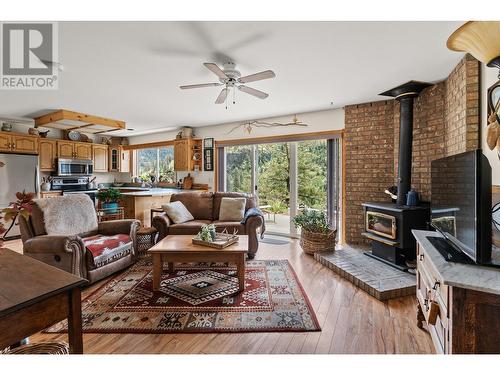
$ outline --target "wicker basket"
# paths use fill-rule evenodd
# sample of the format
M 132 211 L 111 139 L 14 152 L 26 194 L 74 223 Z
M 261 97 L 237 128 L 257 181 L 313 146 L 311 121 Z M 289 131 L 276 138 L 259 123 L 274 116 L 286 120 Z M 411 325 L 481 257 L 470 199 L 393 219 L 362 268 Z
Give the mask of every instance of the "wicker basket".
M 46 342 L 42 343 L 39 343 L 22 345 L 16 348 L 9 350 L 3 354 L 52 354 L 54 355 L 69 354 L 69 350 L 68 345 L 64 342 Z
M 300 244 L 303 250 L 307 254 L 313 254 L 319 251 L 332 251 L 335 249 L 336 241 L 336 229 L 331 230 L 326 233 L 321 233 L 313 232 L 302 229 L 301 231 Z

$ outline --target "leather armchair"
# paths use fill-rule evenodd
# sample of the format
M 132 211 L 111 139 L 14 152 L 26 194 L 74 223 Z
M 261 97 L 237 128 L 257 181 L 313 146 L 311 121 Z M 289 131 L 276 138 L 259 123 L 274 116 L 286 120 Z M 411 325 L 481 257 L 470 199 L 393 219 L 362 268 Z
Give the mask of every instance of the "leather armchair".
M 137 257 L 137 231 L 140 226 L 139 220 L 117 220 L 98 223 L 97 229 L 90 232 L 71 235 L 46 235 L 44 227 L 43 214 L 35 203 L 31 216 L 27 220 L 23 217 L 19 217 L 19 222 L 23 244 L 23 253 L 45 263 L 87 279 L 91 284 L 134 263 Z M 114 240 L 114 243 L 119 243 L 121 247 L 109 250 L 110 246 L 106 245 L 106 249 L 97 254 L 89 244 L 89 240 L 107 245 L 107 241 Z M 47 199 L 60 199 L 56 197 Z M 119 239 L 114 239 L 119 235 Z

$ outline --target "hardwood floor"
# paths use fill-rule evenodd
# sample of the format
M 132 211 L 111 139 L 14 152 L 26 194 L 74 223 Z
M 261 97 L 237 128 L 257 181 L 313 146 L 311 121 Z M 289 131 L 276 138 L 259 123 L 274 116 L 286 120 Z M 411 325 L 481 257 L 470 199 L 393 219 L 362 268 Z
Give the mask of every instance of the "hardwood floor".
M 416 328 L 416 304 L 415 297 L 406 297 L 385 302 L 378 301 L 302 252 L 297 241 L 292 240 L 291 244 L 281 245 L 260 244 L 256 259 L 289 259 L 312 304 L 322 328 L 322 332 L 298 333 L 239 333 L 217 334 L 84 334 L 84 353 L 93 353 L 206 353 L 217 354 L 250 353 L 255 354 L 278 353 L 410 353 L 434 353 L 430 337 L 427 332 Z M 31 337 L 32 342 L 52 340 L 68 340 L 65 334 L 39 334 Z M 6 247 L 22 252 L 21 241 L 6 242 Z M 83 291 L 84 297 L 104 282 L 99 282 Z

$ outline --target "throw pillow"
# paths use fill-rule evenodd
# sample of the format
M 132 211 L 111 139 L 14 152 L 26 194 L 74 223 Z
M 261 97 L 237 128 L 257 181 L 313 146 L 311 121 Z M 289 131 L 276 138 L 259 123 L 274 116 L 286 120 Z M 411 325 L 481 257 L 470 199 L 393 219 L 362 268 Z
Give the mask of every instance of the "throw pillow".
M 221 201 L 220 209 L 219 214 L 219 221 L 234 221 L 241 222 L 244 217 L 245 211 L 246 202 L 246 198 L 235 198 L 223 197 Z
M 180 224 L 186 222 L 194 220 L 194 218 L 181 201 L 176 201 L 163 205 L 162 204 L 162 209 L 166 212 L 167 216 L 176 224 Z

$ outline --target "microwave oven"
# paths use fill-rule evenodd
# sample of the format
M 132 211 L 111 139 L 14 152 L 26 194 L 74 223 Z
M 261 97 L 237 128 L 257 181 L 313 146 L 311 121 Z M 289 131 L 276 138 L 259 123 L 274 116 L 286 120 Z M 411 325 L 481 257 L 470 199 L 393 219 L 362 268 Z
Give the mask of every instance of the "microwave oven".
M 88 176 L 92 175 L 93 171 L 93 164 L 92 160 L 82 159 L 67 159 L 59 158 L 57 165 L 57 176 Z

